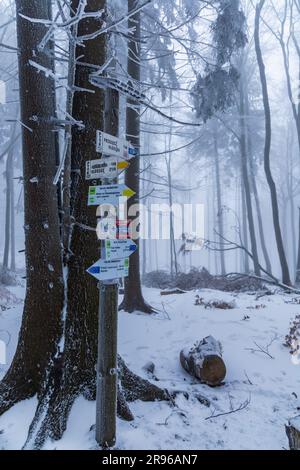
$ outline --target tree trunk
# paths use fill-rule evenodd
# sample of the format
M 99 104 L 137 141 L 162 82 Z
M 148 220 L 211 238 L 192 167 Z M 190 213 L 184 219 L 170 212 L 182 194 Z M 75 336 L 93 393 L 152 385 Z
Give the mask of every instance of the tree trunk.
M 272 136 L 271 119 L 271 113 L 269 100 L 268 89 L 266 74 L 260 43 L 260 18 L 262 9 L 265 3 L 265 0 L 261 0 L 259 4 L 256 6 L 255 25 L 255 46 L 260 75 L 263 96 L 263 100 L 265 115 L 265 131 L 266 129 L 264 156 L 264 168 L 271 195 L 272 210 L 273 216 L 273 221 L 278 253 L 280 261 L 282 273 L 282 280 L 285 285 L 291 285 L 289 269 L 285 253 L 280 225 L 278 204 L 276 186 L 272 174 L 270 166 L 271 134 Z
M 218 230 L 220 237 L 220 243 L 224 243 L 224 223 L 222 201 L 222 197 L 220 175 L 220 164 L 219 159 L 218 138 L 218 134 L 217 125 L 215 122 L 213 125 L 214 150 L 215 164 L 216 191 L 217 195 L 217 210 L 218 226 Z M 220 251 L 221 270 L 221 274 L 224 275 L 226 274 L 225 257 L 225 251 Z
M 130 256 L 129 269 L 129 275 L 125 280 L 125 285 L 124 298 L 120 308 L 125 311 L 131 313 L 137 310 L 146 313 L 152 313 L 153 309 L 145 301 L 143 297 L 141 284 L 140 271 L 140 264 L 139 241 L 137 238 L 136 242 L 138 249 Z M 128 28 L 134 28 L 134 33 L 132 37 L 128 42 L 128 74 L 133 80 L 140 81 L 140 66 L 139 62 L 141 43 L 139 42 L 140 36 L 140 14 L 139 12 L 129 18 L 128 23 Z M 135 192 L 134 196 L 128 200 L 128 211 L 130 214 L 130 208 L 134 205 L 139 203 L 140 193 L 140 161 L 139 156 L 131 159 L 130 166 L 126 169 L 125 180 L 125 184 Z M 133 110 L 131 106 L 137 103 L 128 98 L 128 103 L 126 119 L 127 138 L 130 140 L 133 146 L 140 149 L 140 115 L 139 117 L 140 108 Z M 132 11 L 136 6 L 136 0 L 128 0 L 128 11 Z M 137 215 L 128 216 L 128 220 L 133 220 Z
M 56 166 L 55 140 L 52 123 L 55 112 L 55 88 L 52 79 L 36 71 L 28 62 L 32 60 L 51 70 L 52 61 L 45 52 L 39 50 L 37 47 L 47 31 L 44 25 L 30 22 L 22 17 L 21 14 L 31 18 L 40 18 L 49 20 L 49 3 L 45 0 L 16 0 L 16 10 L 19 57 L 21 114 L 23 143 L 24 198 L 25 210 L 25 235 L 27 286 L 23 317 L 17 348 L 12 364 L 0 385 L 0 415 L 17 402 L 36 394 L 41 395 L 45 385 L 48 368 L 57 351 L 57 343 L 61 330 L 61 313 L 63 297 L 63 284 L 60 245 L 57 192 L 53 182 Z M 31 92 L 34 83 L 34 94 Z M 32 116 L 38 117 L 35 121 Z M 26 125 L 32 132 L 25 128 Z
M 10 220 L 10 243 L 11 247 L 10 249 L 11 255 L 10 266 L 10 270 L 14 273 L 16 269 L 15 250 L 15 204 L 14 183 L 14 160 L 12 155 L 11 164 L 11 187 L 10 208 L 10 213 L 11 211 Z
M 248 251 L 248 230 L 247 219 L 246 215 L 247 215 L 246 209 L 245 190 L 244 188 L 241 184 L 241 208 L 242 212 L 241 216 L 242 224 L 243 238 L 242 242 L 247 251 Z M 250 273 L 249 258 L 247 254 L 243 253 L 241 260 L 243 259 L 244 261 L 244 271 L 247 275 L 248 274 Z
M 10 241 L 11 219 L 11 164 L 13 156 L 13 149 L 10 149 L 7 156 L 6 165 L 5 175 L 6 183 L 6 196 L 5 219 L 5 238 L 3 259 L 2 270 L 2 276 L 5 284 L 5 279 L 7 274 L 9 261 Z
M 252 146 L 252 142 L 250 120 L 250 110 L 249 101 L 248 84 L 246 80 L 245 85 L 245 112 L 247 117 L 246 136 L 247 146 L 247 150 L 249 165 L 249 171 L 251 188 L 253 192 L 256 209 L 261 247 L 265 261 L 266 269 L 269 273 L 272 273 L 272 268 L 271 263 L 266 244 L 263 225 L 261 208 L 260 203 L 258 191 L 256 181 L 256 177 L 254 167 Z
M 242 179 L 244 187 L 249 229 L 251 245 L 251 250 L 253 257 L 254 271 L 257 276 L 260 276 L 260 272 L 257 246 L 254 222 L 252 206 L 250 187 L 248 172 L 247 150 L 246 145 L 246 136 L 245 113 L 245 105 L 243 75 L 242 71 L 242 76 L 240 82 L 240 104 L 239 108 L 240 126 L 240 136 L 241 158 L 241 165 Z

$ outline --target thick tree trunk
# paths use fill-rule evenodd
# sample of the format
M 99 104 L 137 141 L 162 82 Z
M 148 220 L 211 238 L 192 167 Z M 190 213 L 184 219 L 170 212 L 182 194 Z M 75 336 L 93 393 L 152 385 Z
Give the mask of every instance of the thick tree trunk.
M 53 184 L 56 164 L 55 139 L 51 120 L 55 114 L 55 89 L 52 79 L 37 71 L 29 63 L 30 59 L 51 70 L 52 63 L 47 54 L 39 50 L 37 46 L 46 34 L 46 26 L 25 20 L 21 15 L 49 20 L 49 3 L 45 0 L 16 0 L 17 33 L 19 54 L 21 120 L 24 125 L 22 129 L 23 141 L 24 200 L 25 208 L 25 237 L 27 284 L 24 311 L 17 349 L 11 366 L 0 385 L 0 415 L 18 401 L 42 393 L 49 365 L 57 351 L 57 343 L 61 330 L 61 313 L 63 297 L 63 284 L 60 245 L 57 195 L 56 188 Z M 34 83 L 34 94 L 31 93 Z M 32 129 L 31 133 L 25 126 Z
M 124 298 L 120 308 L 121 309 L 131 313 L 137 310 L 146 313 L 152 313 L 153 309 L 145 301 L 143 297 L 141 284 L 140 271 L 140 265 L 139 240 L 134 240 L 139 248 L 130 256 L 129 269 L 129 275 L 125 280 L 125 285 Z M 140 65 L 139 63 L 141 42 L 139 42 L 140 36 L 140 14 L 139 12 L 129 18 L 128 23 L 128 28 L 136 28 L 132 38 L 128 42 L 128 74 L 133 80 L 140 81 Z M 139 203 L 140 195 L 140 161 L 139 157 L 135 157 L 130 161 L 130 165 L 125 174 L 125 184 L 135 192 L 134 196 L 128 200 L 128 211 L 130 214 L 130 208 L 134 205 Z M 126 120 L 127 137 L 131 142 L 134 147 L 140 149 L 140 119 L 139 115 L 140 109 L 134 110 L 130 106 L 137 104 L 128 98 L 128 104 Z M 132 11 L 136 6 L 136 0 L 128 0 L 128 11 Z M 134 214 L 127 218 L 131 221 L 137 216 Z
M 259 69 L 263 96 L 263 100 L 265 115 L 265 126 L 266 130 L 264 156 L 264 164 L 265 172 L 271 195 L 272 210 L 273 216 L 273 222 L 277 246 L 278 253 L 280 261 L 282 273 L 282 280 L 285 285 L 291 285 L 289 269 L 285 253 L 280 225 L 278 204 L 276 186 L 272 174 L 270 166 L 271 134 L 272 136 L 271 119 L 271 113 L 269 100 L 268 89 L 266 74 L 260 43 L 260 18 L 262 9 L 265 3 L 265 0 L 261 0 L 256 8 L 255 23 L 255 43 L 256 53 Z
M 248 221 L 251 245 L 251 250 L 253 257 L 254 271 L 257 276 L 260 276 L 260 272 L 258 254 L 255 230 L 252 206 L 249 177 L 248 172 L 247 150 L 246 145 L 246 136 L 245 113 L 245 102 L 244 93 L 243 72 L 242 77 L 240 83 L 240 104 L 239 108 L 240 120 L 240 136 L 241 158 L 241 165 L 242 179 L 244 187 Z

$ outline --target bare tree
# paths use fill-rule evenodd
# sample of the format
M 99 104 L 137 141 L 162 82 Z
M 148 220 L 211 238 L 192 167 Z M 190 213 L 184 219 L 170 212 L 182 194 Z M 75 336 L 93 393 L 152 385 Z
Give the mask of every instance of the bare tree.
M 259 4 L 256 6 L 255 25 L 255 46 L 256 52 L 260 75 L 263 96 L 263 100 L 265 115 L 265 132 L 264 167 L 267 181 L 270 189 L 274 228 L 278 253 L 280 261 L 282 273 L 282 280 L 284 284 L 291 285 L 289 270 L 284 248 L 280 225 L 278 204 L 276 186 L 272 174 L 270 166 L 270 160 L 271 140 L 272 134 L 270 105 L 269 101 L 268 88 L 264 62 L 263 59 L 260 43 L 260 21 L 261 13 L 265 3 L 265 0 L 261 0 Z

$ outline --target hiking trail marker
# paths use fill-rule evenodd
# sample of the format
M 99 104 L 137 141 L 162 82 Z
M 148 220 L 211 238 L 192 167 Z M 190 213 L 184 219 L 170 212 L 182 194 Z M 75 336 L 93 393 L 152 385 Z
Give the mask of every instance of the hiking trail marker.
M 104 245 L 104 254 L 105 260 L 111 260 L 128 258 L 132 254 L 137 250 L 137 246 L 132 240 L 128 239 L 106 239 Z
M 88 202 L 88 206 L 93 206 L 93 205 L 97 206 L 103 204 L 111 204 L 117 206 L 119 202 L 119 197 L 125 197 L 130 198 L 136 193 L 124 184 L 117 185 L 113 185 L 91 186 L 89 188 Z
M 123 259 L 114 259 L 106 260 L 100 259 L 89 268 L 86 271 L 100 281 L 107 281 L 124 277 L 128 277 L 129 267 L 129 261 L 128 257 Z
M 89 180 L 105 178 L 117 178 L 119 173 L 120 172 L 126 169 L 129 165 L 128 161 L 122 160 L 117 159 L 119 158 L 113 157 L 104 157 L 106 158 L 91 160 L 86 162 L 86 180 Z
M 128 160 L 138 155 L 138 150 L 132 146 L 129 142 L 124 139 L 116 137 L 101 131 L 97 129 L 96 138 L 96 152 L 101 153 L 107 155 L 118 157 Z

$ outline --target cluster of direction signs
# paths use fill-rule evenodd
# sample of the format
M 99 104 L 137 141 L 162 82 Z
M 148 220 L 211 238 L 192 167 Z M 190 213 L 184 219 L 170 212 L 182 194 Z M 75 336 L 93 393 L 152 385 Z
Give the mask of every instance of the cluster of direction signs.
M 101 131 L 97 131 L 96 146 L 96 151 L 106 156 L 100 159 L 91 160 L 86 162 L 86 180 L 105 179 L 113 179 L 117 178 L 120 172 L 129 166 L 129 160 L 137 155 L 137 149 L 131 146 L 130 143 L 123 139 L 117 138 Z M 121 227 L 118 228 L 119 236 L 116 232 L 116 238 L 111 238 L 104 240 L 102 252 L 102 257 L 86 271 L 98 280 L 106 281 L 128 276 L 129 268 L 129 256 L 136 251 L 137 245 L 129 238 L 127 223 L 126 225 L 126 233 L 121 233 Z M 129 198 L 135 194 L 130 188 L 123 184 L 112 184 L 110 185 L 89 186 L 88 202 L 88 206 L 98 206 L 102 204 L 109 204 L 118 206 L 120 196 Z

